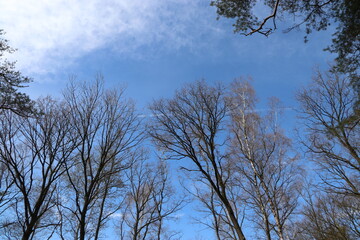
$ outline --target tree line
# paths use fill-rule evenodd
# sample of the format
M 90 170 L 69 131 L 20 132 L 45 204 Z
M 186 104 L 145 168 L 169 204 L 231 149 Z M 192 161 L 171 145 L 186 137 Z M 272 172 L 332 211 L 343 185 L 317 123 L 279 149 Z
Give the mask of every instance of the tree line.
M 184 205 L 181 199 L 177 200 L 170 184 L 166 162 L 148 161 L 148 154 L 141 144 L 145 136 L 141 121 L 132 102 L 124 99 L 122 90 L 104 90 L 102 81 L 98 79 L 94 84 L 79 84 L 70 82 L 62 100 L 57 100 L 47 97 L 34 101 L 32 116 L 21 116 L 7 110 L 2 110 L 0 123 L 1 191 L 1 218 L 0 233 L 3 239 L 36 239 L 43 237 L 50 239 L 55 236 L 59 239 L 100 239 L 102 231 L 109 220 L 115 213 L 122 213 L 121 219 L 118 223 L 121 239 L 160 239 L 165 234 L 163 230 L 166 218 Z
M 139 115 L 133 102 L 124 97 L 124 89 L 105 90 L 102 76 L 97 76 L 95 81 L 86 83 L 70 80 L 60 99 L 49 97 L 33 100 L 19 90 L 32 80 L 15 70 L 15 63 L 4 59 L 5 55 L 15 51 L 5 39 L 0 39 L 0 239 L 102 239 L 106 234 L 106 228 L 115 223 L 115 232 L 119 239 L 180 239 L 182 234 L 171 229 L 171 222 L 176 220 L 176 215 L 190 200 L 199 203 L 200 217 L 195 220 L 212 230 L 214 239 L 321 240 L 351 240 L 360 238 L 360 186 L 359 83 L 358 71 L 359 39 L 359 2 L 354 0 L 328 1 L 259 1 L 272 10 L 270 15 L 262 19 L 252 13 L 257 1 L 217 0 L 211 2 L 220 16 L 235 19 L 235 31 L 247 35 L 258 33 L 268 36 L 277 28 L 276 21 L 291 15 L 301 20 L 286 31 L 305 25 L 307 34 L 314 30 L 326 30 L 330 24 L 338 23 L 332 43 L 327 50 L 338 54 L 334 65 L 329 72 L 316 71 L 310 85 L 298 91 L 299 114 L 298 138 L 291 138 L 280 123 L 282 105 L 278 99 L 270 98 L 267 109 L 259 109 L 256 93 L 249 80 L 239 78 L 227 86 L 199 81 L 189 84 L 178 90 L 172 98 L 159 99 L 150 104 L 150 115 L 145 118 Z M 193 185 L 185 190 L 187 197 L 180 196 L 175 189 L 167 159 L 180 160 L 182 171 Z M 156 147 L 157 157 L 151 153 Z M 149 140 L 153 143 L 153 147 L 148 147 Z
M 31 114 L 19 114 L 6 108 L 1 109 L 0 128 L 1 185 L 0 204 L 0 234 L 2 239 L 102 239 L 112 217 L 117 216 L 115 228 L 119 239 L 180 239 L 182 234 L 171 230 L 171 222 L 189 199 L 200 204 L 201 217 L 197 220 L 212 230 L 214 239 L 317 239 L 321 240 L 356 239 L 360 237 L 360 198 L 359 115 L 356 108 L 357 96 L 350 79 L 339 74 L 317 72 L 310 87 L 300 90 L 297 96 L 300 106 L 299 113 L 302 124 L 299 139 L 307 154 L 304 159 L 294 147 L 294 139 L 289 138 L 280 123 L 282 106 L 278 99 L 271 98 L 266 109 L 259 109 L 256 93 L 248 79 L 237 79 L 228 86 L 220 84 L 210 85 L 204 80 L 189 84 L 178 90 L 172 98 L 155 100 L 150 106 L 151 115 L 146 118 L 140 117 L 133 103 L 123 96 L 123 89 L 109 90 L 104 88 L 101 75 L 92 84 L 70 81 L 60 100 L 46 97 L 32 102 Z M 177 194 L 171 182 L 167 159 L 174 159 L 182 162 L 182 170 L 193 184 L 194 188 L 186 189 L 188 195 L 187 200 Z M 151 139 L 158 152 L 159 158 L 151 159 L 146 145 L 147 139 Z M 313 165 L 315 170 L 309 170 L 308 165 Z M 249 235 L 249 229 L 257 234 Z

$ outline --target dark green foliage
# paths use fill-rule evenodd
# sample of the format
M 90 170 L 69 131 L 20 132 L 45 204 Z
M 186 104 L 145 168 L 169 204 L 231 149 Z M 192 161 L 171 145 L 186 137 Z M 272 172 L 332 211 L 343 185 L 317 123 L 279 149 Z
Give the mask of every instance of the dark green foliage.
M 19 115 L 29 115 L 32 111 L 32 106 L 33 104 L 28 95 L 24 93 L 18 91 L 19 88 L 25 87 L 25 84 L 29 83 L 31 80 L 30 78 L 22 76 L 20 72 L 15 69 L 15 62 L 11 62 L 4 58 L 5 53 L 12 54 L 15 50 L 8 45 L 8 40 L 1 38 L 4 33 L 0 28 L 0 109 L 6 109 L 14 112 Z
M 338 67 L 340 72 L 346 72 L 355 73 L 358 71 L 360 55 L 360 1 L 343 0 L 336 4 L 333 15 L 334 18 L 339 24 L 333 38 L 331 46 L 326 49 L 331 52 L 338 53 L 337 59 Z
M 351 75 L 355 86 L 359 85 L 358 69 L 360 56 L 360 1 L 356 0 L 265 0 L 261 1 L 251 0 L 212 0 L 211 5 L 217 7 L 218 16 L 234 19 L 234 31 L 246 35 L 251 35 L 255 33 L 259 33 L 268 36 L 276 29 L 276 21 L 287 19 L 291 16 L 295 17 L 299 22 L 284 31 L 289 31 L 302 25 L 305 26 L 306 35 L 310 34 L 313 30 L 318 31 L 325 30 L 332 24 L 336 24 L 336 29 L 333 35 L 332 44 L 325 49 L 331 52 L 337 53 L 335 70 L 341 72 L 346 73 Z M 254 8 L 256 4 L 265 6 L 270 10 L 268 16 L 258 16 L 254 14 Z
M 232 25 L 235 27 L 234 32 L 245 32 L 249 30 L 255 28 L 253 27 L 260 24 L 260 23 L 257 17 L 251 13 L 251 11 L 257 1 L 251 0 L 245 0 L 241 1 L 235 0 L 214 0 L 216 1 L 211 1 L 211 5 L 217 7 L 217 12 L 219 16 L 224 16 L 224 17 L 236 19 L 236 22 Z

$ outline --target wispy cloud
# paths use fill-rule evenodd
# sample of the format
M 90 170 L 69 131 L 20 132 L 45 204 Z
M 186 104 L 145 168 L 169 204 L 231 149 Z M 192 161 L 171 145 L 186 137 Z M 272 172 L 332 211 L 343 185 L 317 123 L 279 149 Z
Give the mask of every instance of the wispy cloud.
M 142 53 L 139 49 L 156 44 L 158 51 L 171 51 L 183 48 L 193 49 L 204 43 L 203 39 L 204 35 L 216 36 L 222 31 L 218 26 L 206 24 L 210 20 L 214 20 L 215 16 L 214 11 L 209 10 L 208 1 L 202 0 L 99 0 L 40 0 L 34 1 L 18 0 L 16 1 L 0 1 L 1 12 L 0 19 L 0 25 L 7 33 L 6 38 L 10 39 L 12 45 L 19 49 L 17 54 L 18 66 L 28 72 L 43 73 L 54 72 L 75 62 L 77 58 L 81 57 L 95 50 L 109 47 L 120 54 L 128 56 L 139 57 Z

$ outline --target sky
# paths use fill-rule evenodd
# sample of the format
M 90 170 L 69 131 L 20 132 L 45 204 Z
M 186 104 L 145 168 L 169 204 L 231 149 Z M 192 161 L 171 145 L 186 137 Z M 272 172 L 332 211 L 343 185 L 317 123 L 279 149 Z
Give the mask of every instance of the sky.
M 280 31 L 290 25 L 280 22 L 278 31 L 268 37 L 257 35 L 246 37 L 233 33 L 232 22 L 222 18 L 217 21 L 216 8 L 209 6 L 209 0 L 37 0 L 33 1 L 23 0 L 0 0 L 0 29 L 4 29 L 11 46 L 17 48 L 17 52 L 8 57 L 17 61 L 17 67 L 24 75 L 32 77 L 33 81 L 25 91 L 33 98 L 46 95 L 59 96 L 71 76 L 75 76 L 79 80 L 93 80 L 98 73 L 102 74 L 108 87 L 126 87 L 126 95 L 135 100 L 140 111 L 147 113 L 147 106 L 155 99 L 172 96 L 175 90 L 187 83 L 202 79 L 210 83 L 220 82 L 227 84 L 238 77 L 251 77 L 260 100 L 264 101 L 271 96 L 279 97 L 285 107 L 296 108 L 295 94 L 298 89 L 309 82 L 316 66 L 326 70 L 334 56 L 322 50 L 331 42 L 331 31 L 311 34 L 308 43 L 304 43 L 304 31 L 296 30 L 286 34 Z M 266 14 L 267 9 L 257 8 L 258 14 Z
M 10 57 L 18 61 L 17 66 L 25 75 L 32 77 L 34 81 L 26 91 L 34 97 L 51 94 L 59 94 L 70 76 L 76 75 L 79 80 L 92 80 L 98 72 L 103 74 L 107 85 L 127 86 L 127 93 L 138 102 L 139 107 L 146 107 L 151 100 L 163 96 L 169 96 L 186 82 L 202 79 L 212 82 L 229 82 L 235 78 L 251 76 L 254 80 L 254 85 L 259 95 L 266 97 L 274 95 L 286 102 L 291 102 L 295 90 L 310 79 L 315 65 L 325 65 L 332 60 L 332 56 L 321 50 L 330 43 L 330 32 L 311 34 L 309 43 L 303 44 L 304 32 L 294 31 L 288 34 L 281 33 L 281 29 L 269 37 L 259 36 L 246 37 L 233 33 L 231 21 L 223 19 L 216 20 L 216 9 L 209 6 L 209 0 L 76 0 L 40 0 L 32 1 L 22 0 L 12 1 L 0 0 L 1 13 L 0 27 L 6 31 L 6 38 L 10 40 L 10 44 L 19 50 Z

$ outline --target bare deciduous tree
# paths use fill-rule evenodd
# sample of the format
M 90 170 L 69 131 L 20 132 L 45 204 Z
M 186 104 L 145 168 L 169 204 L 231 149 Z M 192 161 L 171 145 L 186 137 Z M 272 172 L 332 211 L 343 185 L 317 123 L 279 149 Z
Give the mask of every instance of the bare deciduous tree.
M 158 240 L 165 239 L 176 239 L 178 233 L 173 231 L 167 230 L 165 226 L 166 220 L 170 220 L 182 207 L 184 202 L 182 199 L 176 199 L 175 193 L 171 186 L 167 167 L 165 162 L 160 159 L 158 163 L 150 162 L 143 155 L 138 158 L 135 163 L 126 173 L 126 180 L 128 191 L 122 213 L 120 224 L 120 231 L 121 239 L 143 240 L 150 239 Z
M 168 100 L 161 100 L 154 102 L 151 106 L 154 118 L 149 130 L 150 134 L 159 148 L 167 154 L 169 158 L 176 159 L 180 159 L 189 158 L 193 163 L 193 168 L 186 168 L 189 172 L 197 173 L 200 178 L 210 186 L 216 194 L 225 210 L 229 220 L 229 226 L 236 234 L 236 239 L 242 240 L 245 239 L 239 220 L 234 207 L 229 198 L 229 189 L 228 185 L 229 177 L 226 170 L 227 158 L 223 147 L 226 137 L 226 133 L 223 128 L 228 108 L 224 98 L 224 90 L 221 86 L 215 87 L 210 87 L 204 81 L 200 81 L 189 85 L 177 92 L 175 98 Z
M 243 198 L 249 209 L 252 209 L 252 220 L 259 228 L 263 230 L 268 240 L 274 239 L 274 234 L 281 240 L 287 239 L 287 226 L 291 217 L 298 204 L 298 199 L 301 187 L 301 169 L 296 162 L 297 156 L 290 156 L 291 146 L 291 141 L 284 134 L 278 123 L 278 115 L 279 111 L 278 100 L 272 99 L 268 110 L 268 114 L 261 114 L 256 108 L 256 98 L 254 90 L 248 81 L 234 81 L 232 85 L 232 92 L 229 98 L 231 105 L 231 109 L 230 114 L 232 119 L 231 128 L 233 133 L 232 142 L 233 155 L 232 153 L 232 168 L 236 171 L 233 175 L 234 181 L 244 192 Z
M 311 193 L 306 199 L 307 203 L 302 212 L 303 216 L 302 220 L 298 223 L 298 231 L 295 238 L 297 240 L 313 239 L 318 240 L 352 240 L 359 239 L 360 233 L 360 219 L 359 215 L 360 209 L 360 203 L 355 197 L 339 198 L 337 194 L 330 193 L 322 194 Z
M 131 165 L 130 161 L 133 150 L 142 139 L 140 128 L 140 119 L 135 112 L 134 104 L 123 97 L 123 90 L 104 90 L 101 76 L 99 76 L 95 84 L 84 83 L 80 84 L 71 83 L 64 93 L 66 104 L 70 111 L 69 118 L 71 122 L 71 126 L 75 128 L 75 135 L 79 142 L 73 160 L 67 164 L 66 174 L 67 178 L 67 197 L 60 206 L 65 222 L 69 223 L 67 227 L 75 239 L 98 239 L 102 228 L 112 214 L 118 210 L 117 193 L 123 186 L 122 171 Z M 64 231 L 59 234 L 65 239 L 69 239 L 64 227 Z
M 304 130 L 306 138 L 303 142 L 310 156 L 318 166 L 317 172 L 320 177 L 321 184 L 315 191 L 324 190 L 324 195 L 310 194 L 307 199 L 308 205 L 304 211 L 304 220 L 302 224 L 305 236 L 310 236 L 316 239 L 356 239 L 360 238 L 359 224 L 360 220 L 359 210 L 360 194 L 360 118 L 358 111 L 357 94 L 351 85 L 350 79 L 335 72 L 323 74 L 317 71 L 310 86 L 300 92 L 298 98 L 301 104 L 301 115 L 305 126 Z
M 324 75 L 318 71 L 314 77 L 312 85 L 300 92 L 298 98 L 302 106 L 301 113 L 302 118 L 305 124 L 306 139 L 303 143 L 322 171 L 321 177 L 325 186 L 327 191 L 345 195 L 351 195 L 360 198 L 360 123 L 360 114 L 354 114 L 357 97 L 347 78 L 334 73 L 327 73 Z
M 5 236 L 10 239 L 33 239 L 35 234 L 43 230 L 49 230 L 50 238 L 59 223 L 57 219 L 49 216 L 53 211 L 55 205 L 55 194 L 57 186 L 57 181 L 63 172 L 65 163 L 71 155 L 75 147 L 75 145 L 71 134 L 72 130 L 67 117 L 68 111 L 57 102 L 49 98 L 37 101 L 36 106 L 39 113 L 32 118 L 16 116 L 9 112 L 4 114 L 1 119 L 0 146 L 0 154 L 2 161 L 10 175 L 14 190 L 18 193 L 11 201 L 9 211 L 4 213 L 5 216 L 9 216 L 5 229 Z

